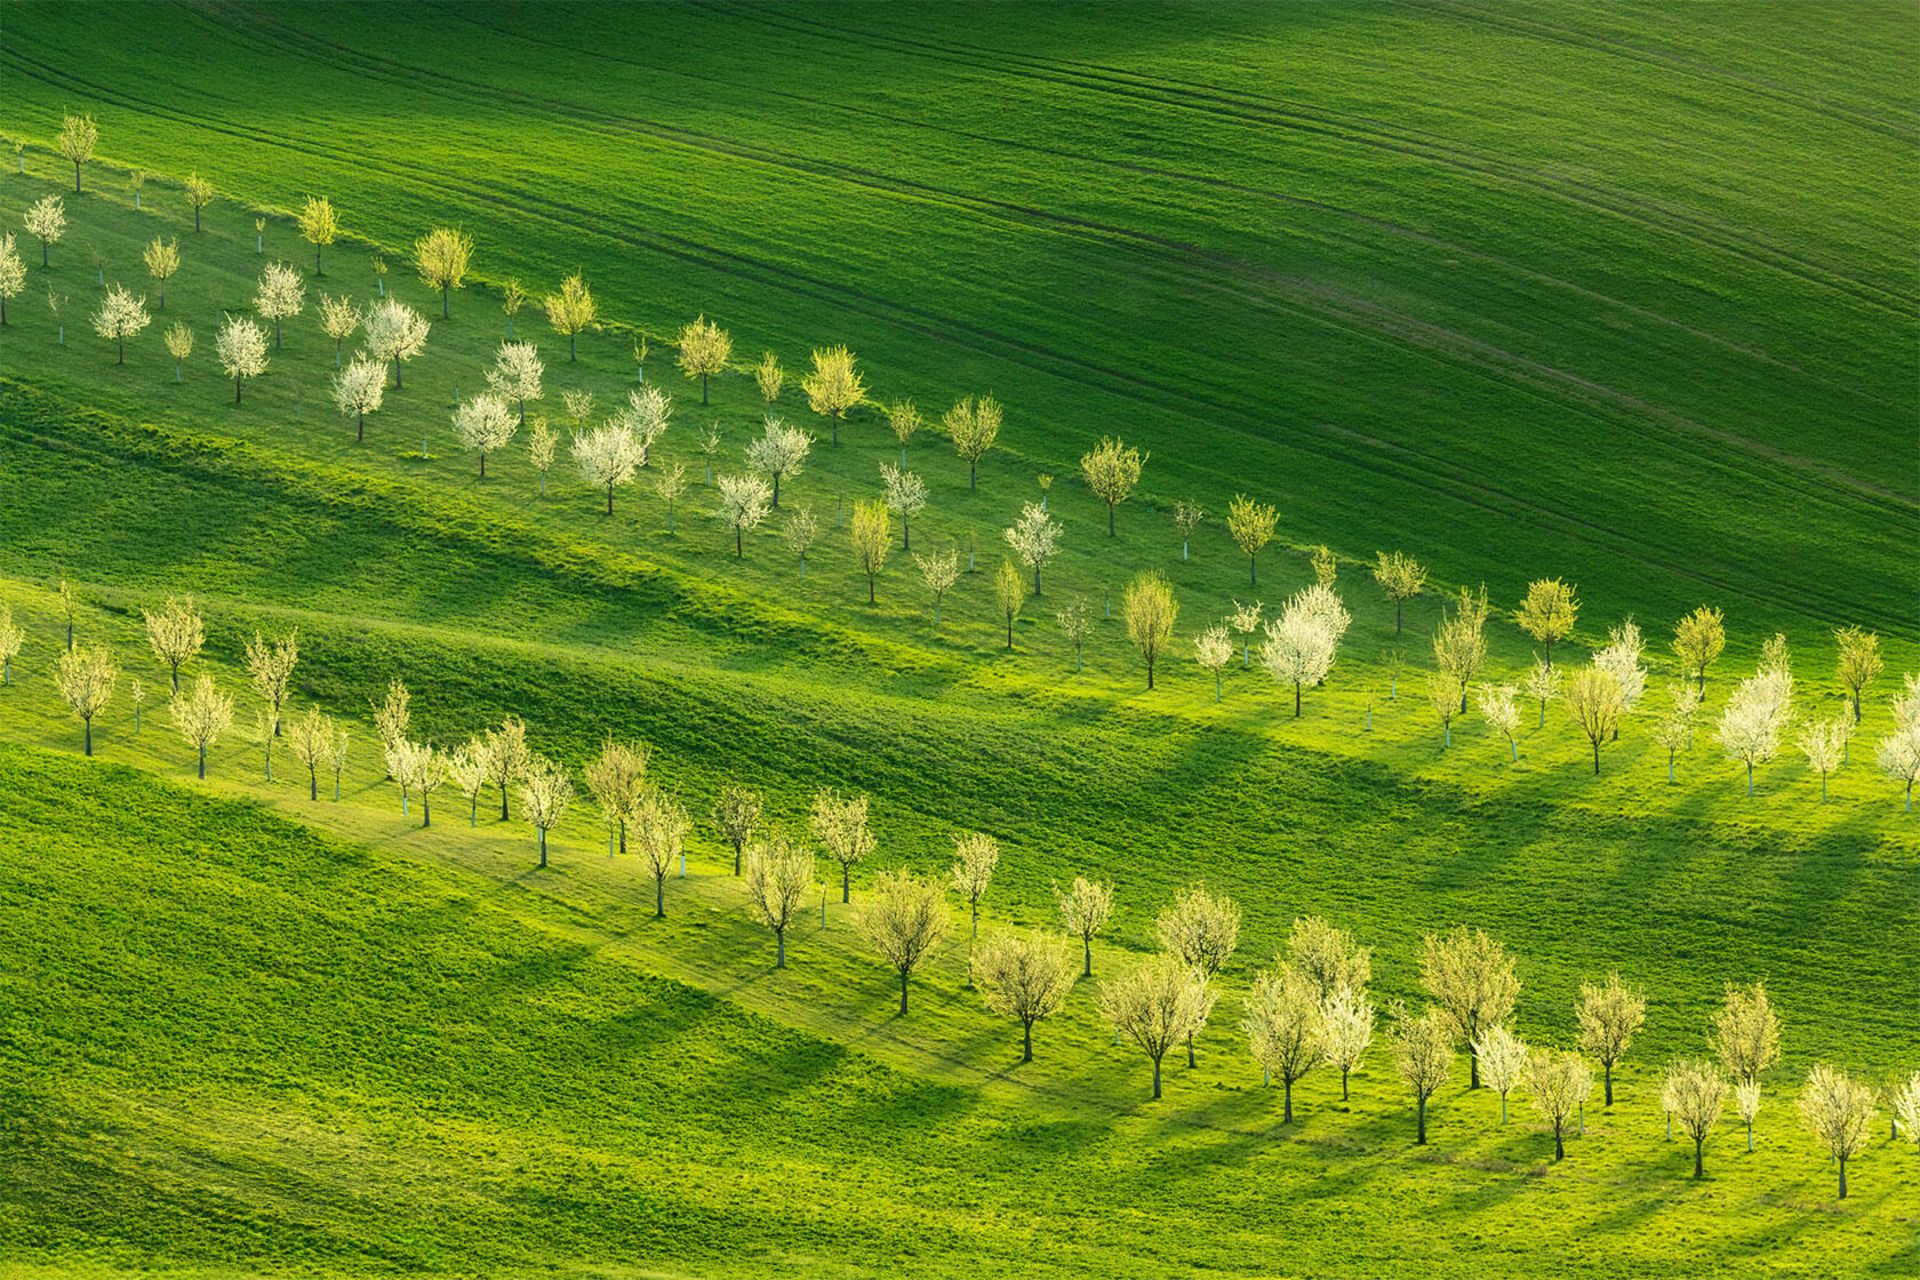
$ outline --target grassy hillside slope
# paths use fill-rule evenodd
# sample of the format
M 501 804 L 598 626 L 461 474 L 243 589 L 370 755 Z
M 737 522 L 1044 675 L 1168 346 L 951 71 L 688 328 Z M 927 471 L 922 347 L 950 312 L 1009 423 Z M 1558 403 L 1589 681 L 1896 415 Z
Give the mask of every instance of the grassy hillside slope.
M 1742 9 L 1538 5 L 1521 14 L 1459 6 L 1221 7 L 1121 17 L 1112 9 L 1005 10 L 978 24 L 958 11 L 869 7 L 444 8 L 381 13 L 349 7 L 143 6 L 115 11 L 124 39 L 102 48 L 87 6 L 12 6 L 4 52 L 22 127 L 82 103 L 101 114 L 109 157 L 172 174 L 196 167 L 243 200 L 287 207 L 314 190 L 332 195 L 353 230 L 402 246 L 433 222 L 460 222 L 478 238 L 480 273 L 544 286 L 583 266 L 619 314 L 662 330 L 703 309 L 735 327 L 745 351 L 843 339 L 869 360 L 879 392 L 934 404 L 989 387 L 1011 406 L 1009 444 L 1057 473 L 1100 431 L 1118 430 L 1155 453 L 1147 487 L 1161 501 L 1246 487 L 1278 499 L 1289 536 L 1360 556 L 1395 542 L 1429 550 L 1454 581 L 1487 581 L 1504 596 L 1538 572 L 1576 573 L 1596 613 L 1671 617 L 1711 593 L 1739 616 L 1787 628 L 1845 616 L 1910 629 L 1920 477 L 1912 466 L 1916 153 L 1912 80 L 1897 69 L 1914 36 L 1910 9 L 1867 5 L 1838 25 L 1818 7 L 1776 7 L 1763 25 Z

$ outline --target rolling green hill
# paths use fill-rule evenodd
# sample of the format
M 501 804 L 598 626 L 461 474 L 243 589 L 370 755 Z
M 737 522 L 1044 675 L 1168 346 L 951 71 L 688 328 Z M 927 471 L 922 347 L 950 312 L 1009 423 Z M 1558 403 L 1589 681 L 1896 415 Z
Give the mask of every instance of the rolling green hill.
M 0 131 L 28 140 L 20 174 L 0 174 L 0 227 L 63 187 L 70 227 L 0 329 L 0 598 L 30 630 L 0 717 L 0 1061 L 5 1070 L 0 1256 L 19 1275 L 491 1275 L 1388 1273 L 1898 1275 L 1919 1264 L 1920 1159 L 1876 1135 L 1840 1205 L 1790 1095 L 1811 1063 L 1832 1060 L 1881 1083 L 1920 1065 L 1920 842 L 1871 758 L 1899 672 L 1920 667 L 1915 101 L 1910 10 L 1546 4 L 1137 7 L 10 5 L 0 8 Z M 542 873 L 523 822 L 468 824 L 445 792 L 424 832 L 383 781 L 365 709 L 396 674 L 415 691 L 415 731 L 443 745 L 518 713 L 540 749 L 577 767 L 609 732 L 643 739 L 696 816 L 726 780 L 751 782 L 794 830 L 821 785 L 871 793 L 881 866 L 943 871 L 956 829 L 991 831 L 1004 846 L 988 926 L 1052 927 L 1052 886 L 1083 873 L 1117 885 L 1102 976 L 1150 950 L 1154 913 L 1195 879 L 1235 896 L 1247 920 L 1197 1067 L 1147 1105 L 1143 1057 L 1112 1045 L 1084 984 L 1019 1067 L 1016 1034 L 965 990 L 965 937 L 949 937 L 906 1019 L 837 902 L 778 973 L 704 824 L 664 922 L 585 804 L 563 823 Z M 1528 1111 L 1449 1085 L 1421 1151 L 1383 1041 L 1343 1105 L 1335 1080 L 1310 1078 L 1287 1128 L 1238 1031 L 1239 991 L 1310 911 L 1374 944 L 1377 997 L 1417 999 L 1421 935 L 1468 921 L 1520 956 L 1522 1033 L 1568 1044 L 1578 986 L 1616 968 L 1653 998 L 1615 1109 L 1593 1107 L 1563 1166 Z M 781 411 L 822 437 L 782 505 L 810 504 L 827 527 L 804 576 L 770 524 L 735 558 L 696 444 L 713 422 L 730 471 L 765 407 L 744 375 L 717 379 L 709 408 L 671 367 L 670 334 L 699 312 L 733 330 L 736 362 L 848 342 L 881 400 L 994 393 L 1009 419 L 975 491 L 936 425 L 904 449 L 932 491 L 912 545 L 977 550 L 937 629 L 910 559 L 897 545 L 871 608 L 838 521 L 902 452 L 871 407 L 831 446 L 791 385 Z M 343 801 L 311 803 L 283 752 L 270 785 L 236 726 L 204 783 L 152 698 L 136 735 L 123 684 L 87 762 L 51 687 L 61 575 L 81 584 L 80 629 L 158 691 L 138 611 L 190 590 L 208 613 L 207 671 L 240 692 L 239 648 L 255 628 L 300 630 L 295 701 L 347 717 L 358 742 Z M 1574 659 L 1629 613 L 1646 628 L 1655 680 L 1596 777 L 1559 707 L 1508 750 L 1472 715 L 1444 749 L 1419 682 L 1441 593 L 1484 581 L 1501 607 L 1549 573 L 1580 584 Z M 639 332 L 676 404 L 672 429 L 610 518 L 563 459 L 540 493 L 520 438 L 478 478 L 447 420 L 506 334 L 499 286 L 516 277 L 536 296 L 580 269 L 607 321 L 572 362 L 532 306 L 516 318 L 559 387 L 623 397 Z M 1704 601 L 1726 609 L 1731 646 L 1708 684 L 1708 720 L 1775 629 L 1792 643 L 1802 717 L 1833 714 L 1832 627 L 1877 629 L 1889 658 L 1829 803 L 1789 742 L 1750 798 L 1704 722 L 1671 787 L 1652 731 L 1673 619 Z M 1355 624 L 1302 719 L 1264 671 L 1231 667 L 1218 704 L 1190 637 L 1251 591 L 1219 514 L 1243 490 L 1281 508 L 1254 594 L 1270 603 L 1312 579 L 1305 550 L 1331 545 Z M 1724 981 L 1767 980 L 1787 1024 L 1753 1156 L 1724 1119 L 1698 1185 L 1654 1098 L 1667 1059 L 1696 1052 Z M 429 345 L 358 444 L 326 399 L 334 356 L 311 311 L 319 289 L 369 298 L 378 253 L 391 290 L 436 317 Z M 326 193 L 349 229 L 239 407 L 209 351 L 221 311 L 245 311 L 264 261 L 314 262 L 284 210 Z M 1066 542 L 1006 648 L 987 573 L 1042 473 Z M 178 235 L 185 265 L 122 367 L 86 324 L 105 279 L 145 288 L 142 245 Z M 1167 573 L 1183 604 L 1174 650 L 1153 693 L 1104 598 L 1143 567 Z M 414 236 L 445 223 L 475 236 L 475 274 L 445 319 L 404 263 Z M 1075 461 L 1103 433 L 1152 451 L 1113 540 Z M 1398 635 L 1365 564 L 1389 546 L 1428 560 L 1436 580 Z M 79 196 L 49 142 L 63 108 L 94 111 L 104 136 Z M 1488 678 L 1514 679 L 1532 646 L 1496 613 Z M 1052 615 L 1079 596 L 1098 620 L 1080 671 Z M 194 169 L 221 189 L 197 235 L 178 183 Z M 648 478 L 675 461 L 696 481 L 670 519 Z M 1179 498 L 1210 509 L 1185 560 L 1169 512 Z M 199 338 L 179 382 L 158 337 L 175 320 Z

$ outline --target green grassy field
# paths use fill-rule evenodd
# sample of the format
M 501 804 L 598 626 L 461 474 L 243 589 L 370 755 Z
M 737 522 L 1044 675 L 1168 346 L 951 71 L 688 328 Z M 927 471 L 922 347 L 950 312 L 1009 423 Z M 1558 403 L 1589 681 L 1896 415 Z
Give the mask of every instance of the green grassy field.
M 1920 1159 L 1878 1129 L 1843 1205 L 1791 1106 L 1792 1085 L 1820 1059 L 1884 1080 L 1920 1065 L 1920 840 L 1870 760 L 1899 671 L 1920 667 L 1916 413 L 1914 17 L 1898 7 L 1818 8 L 1406 5 L 1164 10 L 755 7 L 8 6 L 0 12 L 1 131 L 28 139 L 23 174 L 0 174 L 0 226 L 64 182 L 71 228 L 0 329 L 0 595 L 31 632 L 1 704 L 0 1053 L 7 1075 L 0 1256 L 19 1275 L 1190 1274 L 1899 1275 L 1919 1265 Z M 1052 884 L 1085 873 L 1117 884 L 1103 974 L 1150 950 L 1154 912 L 1195 878 L 1235 896 L 1247 926 L 1197 1067 L 1149 1105 L 1144 1057 L 1111 1045 L 1084 985 L 1020 1067 L 1017 1034 L 964 991 L 964 938 L 949 940 L 904 1020 L 837 903 L 780 972 L 704 827 L 664 920 L 583 805 L 540 873 L 524 823 L 469 825 L 444 792 L 425 832 L 381 780 L 364 708 L 396 673 L 415 690 L 415 729 L 444 743 L 518 713 L 542 750 L 578 765 L 608 731 L 644 739 L 697 814 L 725 780 L 749 780 L 794 827 L 820 785 L 870 791 L 882 866 L 944 867 L 957 828 L 1000 837 L 989 924 L 1049 927 Z M 731 327 L 738 359 L 848 342 L 880 399 L 995 393 L 1009 422 L 975 492 L 937 429 L 906 449 L 933 492 L 913 545 L 977 544 L 983 571 L 1043 472 L 1067 539 L 1007 652 L 984 572 L 961 579 L 939 626 L 898 549 L 870 607 L 835 518 L 899 451 L 873 410 L 857 412 L 835 450 L 791 389 L 784 411 L 822 438 L 782 501 L 811 503 L 829 526 L 805 576 L 769 529 L 737 560 L 703 483 L 668 517 L 643 477 L 607 515 L 562 459 L 541 497 L 520 440 L 479 479 L 447 423 L 506 333 L 497 287 L 515 276 L 537 294 L 582 269 L 609 321 L 574 363 L 531 309 L 516 324 L 544 348 L 549 385 L 624 395 L 637 330 L 676 410 L 657 457 L 703 473 L 696 439 L 717 421 L 731 470 L 762 409 L 747 377 L 719 378 L 709 409 L 672 369 L 664 338 L 698 311 Z M 1828 803 L 1790 745 L 1749 797 L 1704 727 L 1670 788 L 1647 715 L 1632 716 L 1595 779 L 1561 710 L 1522 732 L 1517 762 L 1470 716 L 1446 751 L 1418 686 L 1437 601 L 1414 601 L 1399 641 L 1363 561 L 1398 545 L 1508 607 L 1543 573 L 1580 584 L 1579 650 L 1634 614 L 1663 700 L 1672 619 L 1703 601 L 1726 609 L 1731 645 L 1709 684 L 1709 718 L 1775 629 L 1792 642 L 1803 717 L 1837 710 L 1830 629 L 1854 622 L 1881 632 L 1889 663 Z M 1242 989 L 1303 912 L 1323 912 L 1377 947 L 1377 995 L 1417 999 L 1420 936 L 1468 921 L 1520 956 L 1522 1033 L 1567 1044 L 1578 985 L 1616 967 L 1653 997 L 1620 1094 L 1558 1165 L 1531 1111 L 1449 1085 L 1423 1151 L 1382 1044 L 1342 1105 L 1336 1080 L 1310 1078 L 1287 1128 L 1235 1028 Z M 108 710 L 90 763 L 51 688 L 61 573 L 82 584 L 81 628 L 157 690 L 138 610 L 191 590 L 208 610 L 207 669 L 240 690 L 239 647 L 255 627 L 301 630 L 296 700 L 353 718 L 359 743 L 343 801 L 310 803 L 283 752 L 272 785 L 236 733 L 199 784 L 162 708 Z M 1330 544 L 1355 621 L 1333 677 L 1301 717 L 1263 671 L 1231 669 L 1218 705 L 1189 638 L 1250 590 L 1217 514 L 1241 490 L 1281 507 L 1256 594 L 1271 603 L 1311 579 L 1305 548 Z M 403 261 L 414 236 L 445 222 L 475 235 L 476 273 L 359 446 L 325 398 L 333 354 L 311 311 L 316 288 L 368 297 L 379 252 L 393 292 L 439 315 Z M 1724 1119 L 1699 1185 L 1654 1100 L 1665 1061 L 1697 1051 L 1723 982 L 1766 979 L 1788 1027 L 1753 1156 Z M 264 261 L 313 262 L 284 209 L 327 193 L 348 224 L 269 370 L 237 408 L 208 351 L 221 310 L 245 310 Z M 1154 567 L 1182 600 L 1177 652 L 1151 695 L 1117 621 L 1100 619 L 1079 673 L 1051 615 Z M 141 246 L 177 234 L 186 264 L 123 368 L 86 326 L 103 278 L 146 287 Z M 1074 461 L 1103 432 L 1152 451 L 1114 540 Z M 80 197 L 48 144 L 63 107 L 96 112 L 104 139 Z M 1496 618 L 1490 674 L 1512 679 L 1531 647 Z M 194 168 L 221 188 L 198 235 L 177 183 Z M 1184 562 L 1169 511 L 1184 497 L 1213 511 Z M 158 331 L 177 319 L 200 338 L 178 385 Z

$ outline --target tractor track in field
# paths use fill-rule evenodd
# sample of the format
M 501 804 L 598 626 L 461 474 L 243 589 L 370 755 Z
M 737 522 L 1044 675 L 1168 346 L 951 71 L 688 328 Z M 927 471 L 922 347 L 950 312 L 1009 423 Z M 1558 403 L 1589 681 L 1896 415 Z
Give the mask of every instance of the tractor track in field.
M 1033 359 L 1039 354 L 1090 377 L 1090 384 L 1123 388 L 1129 393 L 1148 390 L 1165 405 L 1178 411 L 1196 400 L 1189 387 L 1179 389 L 1058 352 L 1049 351 L 978 326 L 964 326 L 839 283 L 783 271 L 735 253 L 656 233 L 651 238 L 659 250 L 712 269 L 719 269 L 795 293 L 827 299 L 941 340 L 953 341 L 957 330 L 965 330 L 975 348 L 1059 376 L 1061 371 Z M 1474 351 L 1474 340 L 1428 325 L 1419 344 L 1408 335 L 1422 332 L 1416 320 L 1412 329 L 1396 320 L 1398 331 L 1384 322 L 1394 314 L 1358 299 L 1347 298 L 1341 307 L 1328 307 L 1327 300 L 1343 296 L 1323 289 L 1318 307 L 1305 306 L 1293 299 L 1270 298 L 1266 301 L 1323 320 L 1331 319 L 1403 345 L 1423 345 L 1433 350 L 1435 335 L 1444 335 L 1457 348 L 1448 353 L 1453 363 L 1475 364 L 1456 344 L 1466 344 L 1465 351 Z M 493 199 L 537 204 L 548 216 L 620 242 L 640 237 L 617 219 L 602 216 L 574 206 L 496 187 L 489 193 Z M 1354 459 L 1344 447 L 1336 448 L 1332 438 L 1337 435 L 1350 442 L 1362 435 L 1324 423 L 1318 428 L 1325 438 L 1316 441 L 1293 433 L 1277 440 L 1272 433 L 1226 424 L 1236 432 L 1268 444 L 1280 443 L 1368 469 L 1383 470 L 1373 458 Z M 234 135 L 328 158 L 341 158 L 339 150 L 166 109 L 120 94 L 135 109 L 151 111 Z M 1161 246 L 1167 251 L 1196 257 L 1222 269 L 1270 279 L 1276 273 L 1175 241 L 1162 241 Z M 464 187 L 389 165 L 380 165 L 383 172 L 462 195 L 473 195 L 483 189 Z M 1578 527 L 1546 502 L 1520 502 L 1545 522 L 1566 527 Z M 1515 504 L 1509 495 L 1485 488 L 1485 482 L 1464 478 L 1468 487 L 1505 501 L 1508 512 Z M 381 71 L 384 76 L 402 78 L 417 89 L 414 71 L 394 64 Z M 1238 406 L 1217 399 L 1210 407 L 1236 416 L 1247 411 Z M 51 83 L 76 82 L 74 77 L 64 77 L 48 68 L 45 76 Z M 1510 367 L 1495 372 L 1513 382 L 1512 362 L 1518 358 L 1502 352 Z M 104 96 L 115 96 L 103 87 L 79 82 L 81 86 Z M 1458 486 L 1440 492 L 1451 500 L 1463 500 Z M 1625 401 L 1629 407 L 1636 402 L 1604 387 L 1597 391 Z M 1220 288 L 1220 281 L 1207 275 L 1195 283 Z M 1536 366 L 1557 378 L 1572 378 L 1561 371 Z M 1641 554 L 1630 558 L 1649 563 L 1666 563 Z M 465 95 L 484 92 L 484 86 L 466 86 Z M 1482 356 L 1500 350 L 1480 343 Z M 1794 456 L 1780 454 L 1770 459 L 1778 463 Z M 373 162 L 358 156 L 355 161 L 364 167 Z M 796 280 L 805 281 L 811 289 L 796 288 Z M 1822 499 L 1830 497 L 1823 489 L 1815 494 Z M 1802 467 L 1816 466 L 1801 458 Z M 532 104 L 546 109 L 546 104 L 537 101 Z M 1540 390 L 1537 374 L 1533 389 Z M 1433 490 L 1430 480 L 1421 486 Z M 1298 283 L 1282 280 L 1283 286 Z M 1711 434 L 1712 428 L 1699 428 Z M 1145 243 L 1156 243 L 1148 236 Z
M 948 201 L 957 207 L 982 209 L 1071 235 L 1088 235 L 1147 246 L 1179 268 L 1191 262 L 1210 269 L 1182 279 L 1195 287 L 1224 288 L 1223 279 L 1235 276 L 1265 280 L 1277 305 L 1312 311 L 1298 299 L 1317 290 L 1323 304 L 1346 308 L 1347 318 L 1372 315 L 1380 331 L 1412 344 L 1411 334 L 1423 334 L 1427 346 L 1439 335 L 1458 352 L 1474 353 L 1485 366 L 1502 370 L 1511 380 L 1515 369 L 1526 368 L 1533 386 L 1552 382 L 1585 398 L 1604 397 L 1631 418 L 1638 413 L 1659 418 L 1668 427 L 1704 437 L 1724 447 L 1751 452 L 1779 466 L 1799 470 L 1881 501 L 1920 507 L 1897 492 L 1802 457 L 1651 405 L 1639 398 L 1506 351 L 1501 348 L 1294 277 L 1286 277 L 1262 265 L 1182 241 L 1004 201 L 990 200 L 866 170 L 853 171 L 861 185 L 897 194 Z M 367 72 L 412 85 L 429 78 L 463 101 L 477 100 L 493 90 L 485 85 L 363 54 L 277 24 L 262 37 L 309 51 L 320 49 L 325 60 L 349 70 L 355 61 Z M 590 112 L 532 94 L 513 94 L 527 106 L 603 127 L 633 129 L 677 141 L 683 131 L 610 113 Z M 725 153 L 766 163 L 783 164 L 814 176 L 854 180 L 836 166 L 795 165 L 790 157 L 727 145 Z M 1138 386 L 1146 381 L 1058 351 L 1043 352 L 1056 361 Z M 937 333 L 955 322 L 929 313 L 912 311 L 924 332 Z M 577 206 L 547 200 L 550 207 L 566 211 L 578 224 L 594 215 Z M 992 337 L 1005 348 L 1023 349 L 1028 345 L 996 333 Z M 863 291 L 850 291 L 883 307 L 900 305 Z M 819 278 L 809 278 L 816 287 L 844 291 L 847 287 Z M 724 141 L 697 134 L 701 146 L 720 146 Z M 262 15 L 251 14 L 255 30 L 268 23 Z M 701 245 L 705 253 L 724 253 L 716 247 Z M 1172 388 L 1158 387 L 1163 395 L 1173 396 Z
M 846 306 L 850 297 L 862 303 L 853 309 L 941 340 L 954 341 L 956 325 L 835 282 L 799 277 L 816 288 L 796 289 L 794 274 L 777 272 L 739 254 L 696 246 L 660 250 L 713 269 L 708 253 L 732 263 L 732 274 Z M 1407 481 L 1445 499 L 1510 518 L 1514 506 L 1525 508 L 1538 523 L 1594 535 L 1594 525 L 1570 517 L 1544 499 L 1516 499 L 1463 467 L 1452 468 L 1430 458 L 1421 472 L 1393 467 Z M 1163 405 L 1178 412 L 1198 399 L 1191 388 L 1177 388 L 1081 359 L 1049 352 L 986 329 L 967 325 L 973 348 L 1062 377 L 1061 372 L 1033 359 L 1036 354 L 1048 355 L 1122 394 L 1148 392 Z M 1217 425 L 1269 446 L 1278 444 L 1347 465 L 1385 473 L 1384 458 L 1354 455 L 1346 446 L 1368 436 L 1328 424 L 1304 425 L 1309 434 L 1264 432 L 1215 417 Z M 172 110 L 80 81 L 88 91 L 125 100 L 125 104 L 239 137 L 327 158 L 341 158 L 340 150 Z M 537 204 L 547 216 L 620 242 L 632 238 L 623 225 L 574 206 L 497 188 L 487 194 L 493 199 Z M 1407 336 L 1393 334 L 1374 319 L 1347 309 L 1308 306 L 1288 299 L 1267 298 L 1270 303 L 1322 322 L 1337 323 L 1360 336 L 1392 346 L 1410 346 Z M 360 157 L 357 164 L 463 196 L 480 191 Z M 1668 566 L 1686 563 L 1681 547 L 1664 559 L 1647 548 L 1622 557 L 1642 564 Z M 1475 364 L 1458 350 L 1443 352 L 1426 342 L 1429 352 L 1470 368 Z M 1246 410 L 1217 400 L 1210 407 L 1233 416 Z M 1453 483 L 1436 487 L 1430 476 L 1453 471 Z M 1788 601 L 1749 591 L 1750 597 L 1785 607 Z M 1825 490 L 1806 491 L 1822 501 L 1832 498 Z M 1234 259 L 1215 264 L 1237 270 Z M 1270 273 L 1243 263 L 1256 276 Z M 1481 366 L 1478 371 L 1492 377 L 1497 372 Z M 1207 279 L 1208 287 L 1223 287 L 1218 280 Z M 1711 464 L 1725 466 L 1725 459 L 1710 459 Z
M 1737 73 L 1675 53 L 1643 48 L 1614 39 L 1580 33 L 1537 17 L 1523 16 L 1523 10 L 1508 9 L 1497 12 L 1458 0 L 1394 0 L 1403 7 L 1505 31 L 1532 39 L 1554 42 L 1585 51 L 1599 52 L 1740 90 L 1910 144 L 1920 141 L 1920 129 L 1865 112 L 1840 106 L 1757 77 Z
M 1842 391 L 1891 412 L 1904 408 L 1833 376 L 1812 371 L 1770 353 L 1640 305 L 1453 240 L 1352 208 L 1215 176 L 961 128 L 941 122 L 788 91 L 761 89 L 756 92 L 812 109 L 1056 160 L 1068 160 L 1094 168 L 1249 197 L 1284 207 L 1326 214 L 1410 243 L 1437 250 L 1618 311 L 1634 319 L 1676 331 L 1742 358 L 1782 370 L 1820 387 Z M 475 13 L 449 9 L 443 15 L 500 39 L 578 56 L 583 52 L 575 46 L 487 22 Z M 718 85 L 737 90 L 731 82 L 625 58 L 612 51 L 598 50 L 589 55 L 600 61 L 698 85 Z M 1279 227 L 1282 232 L 1311 240 L 1322 240 L 1376 256 L 1381 246 L 1364 237 L 1324 229 L 1309 233 L 1293 227 Z
M 1836 265 L 1766 243 L 1700 214 L 1629 192 L 1514 163 L 1496 155 L 1422 133 L 1397 130 L 1377 121 L 1354 121 L 1294 104 L 1273 102 L 1235 91 L 1125 72 L 1080 70 L 1070 64 L 976 47 L 850 30 L 794 14 L 732 8 L 712 11 L 788 31 L 865 45 L 880 51 L 901 52 L 982 72 L 1024 78 L 1206 115 L 1239 123 L 1323 136 L 1337 142 L 1383 150 L 1490 181 L 1527 189 L 1635 223 L 1645 228 L 1748 261 L 1910 319 L 1920 318 L 1920 300 L 1848 274 Z

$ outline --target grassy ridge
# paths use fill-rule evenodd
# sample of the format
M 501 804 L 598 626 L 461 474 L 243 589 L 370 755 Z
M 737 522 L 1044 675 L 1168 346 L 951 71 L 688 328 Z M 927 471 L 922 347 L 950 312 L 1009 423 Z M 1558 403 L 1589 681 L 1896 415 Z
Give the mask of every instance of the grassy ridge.
M 1886 462 L 1915 426 L 1902 368 L 1916 310 L 1905 251 L 1914 205 L 1899 75 L 1875 77 L 1880 100 L 1825 110 L 1828 98 L 1857 96 L 1853 42 L 1894 50 L 1910 14 L 1874 10 L 1822 57 L 1821 24 L 1807 20 L 1791 93 L 1750 82 L 1751 46 L 1641 13 L 1669 48 L 1645 57 L 1609 38 L 1570 39 L 1587 10 L 1543 10 L 1529 25 L 1469 12 L 1350 7 L 1308 22 L 1261 9 L 1225 12 L 1204 35 L 1152 22 L 1102 59 L 1051 52 L 1076 37 L 1109 47 L 1097 9 L 1066 18 L 1013 15 L 967 38 L 902 29 L 903 14 L 736 8 L 655 9 L 633 22 L 670 57 L 599 53 L 626 21 L 594 8 L 547 16 L 508 8 L 409 13 L 372 28 L 344 10 L 137 10 L 139 66 L 97 49 L 71 12 L 26 8 L 36 42 L 7 51 L 28 107 L 85 98 L 109 113 L 110 152 L 173 172 L 200 166 L 244 198 L 280 204 L 324 187 L 366 233 L 402 245 L 431 221 L 461 221 L 479 236 L 485 273 L 544 281 L 581 264 L 627 312 L 660 329 L 700 309 L 721 314 L 751 346 L 849 339 L 896 392 L 931 402 L 989 385 L 1015 408 L 1009 443 L 1053 471 L 1113 425 L 1155 450 L 1151 489 L 1164 499 L 1252 483 L 1279 498 L 1295 536 L 1359 555 L 1392 541 L 1448 548 L 1452 574 L 1511 593 L 1526 574 L 1575 565 L 1596 609 L 1679 612 L 1711 588 L 1774 623 L 1854 613 L 1890 628 L 1911 613 L 1915 476 Z M 1682 136 L 1729 139 L 1676 154 L 1624 122 L 1653 110 Z M 1390 43 L 1398 55 L 1359 89 L 1343 50 Z M 394 111 L 405 111 L 420 136 L 394 146 Z M 1605 85 L 1573 110 L 1566 83 Z M 1794 194 L 1807 186 L 1832 196 L 1817 210 Z

